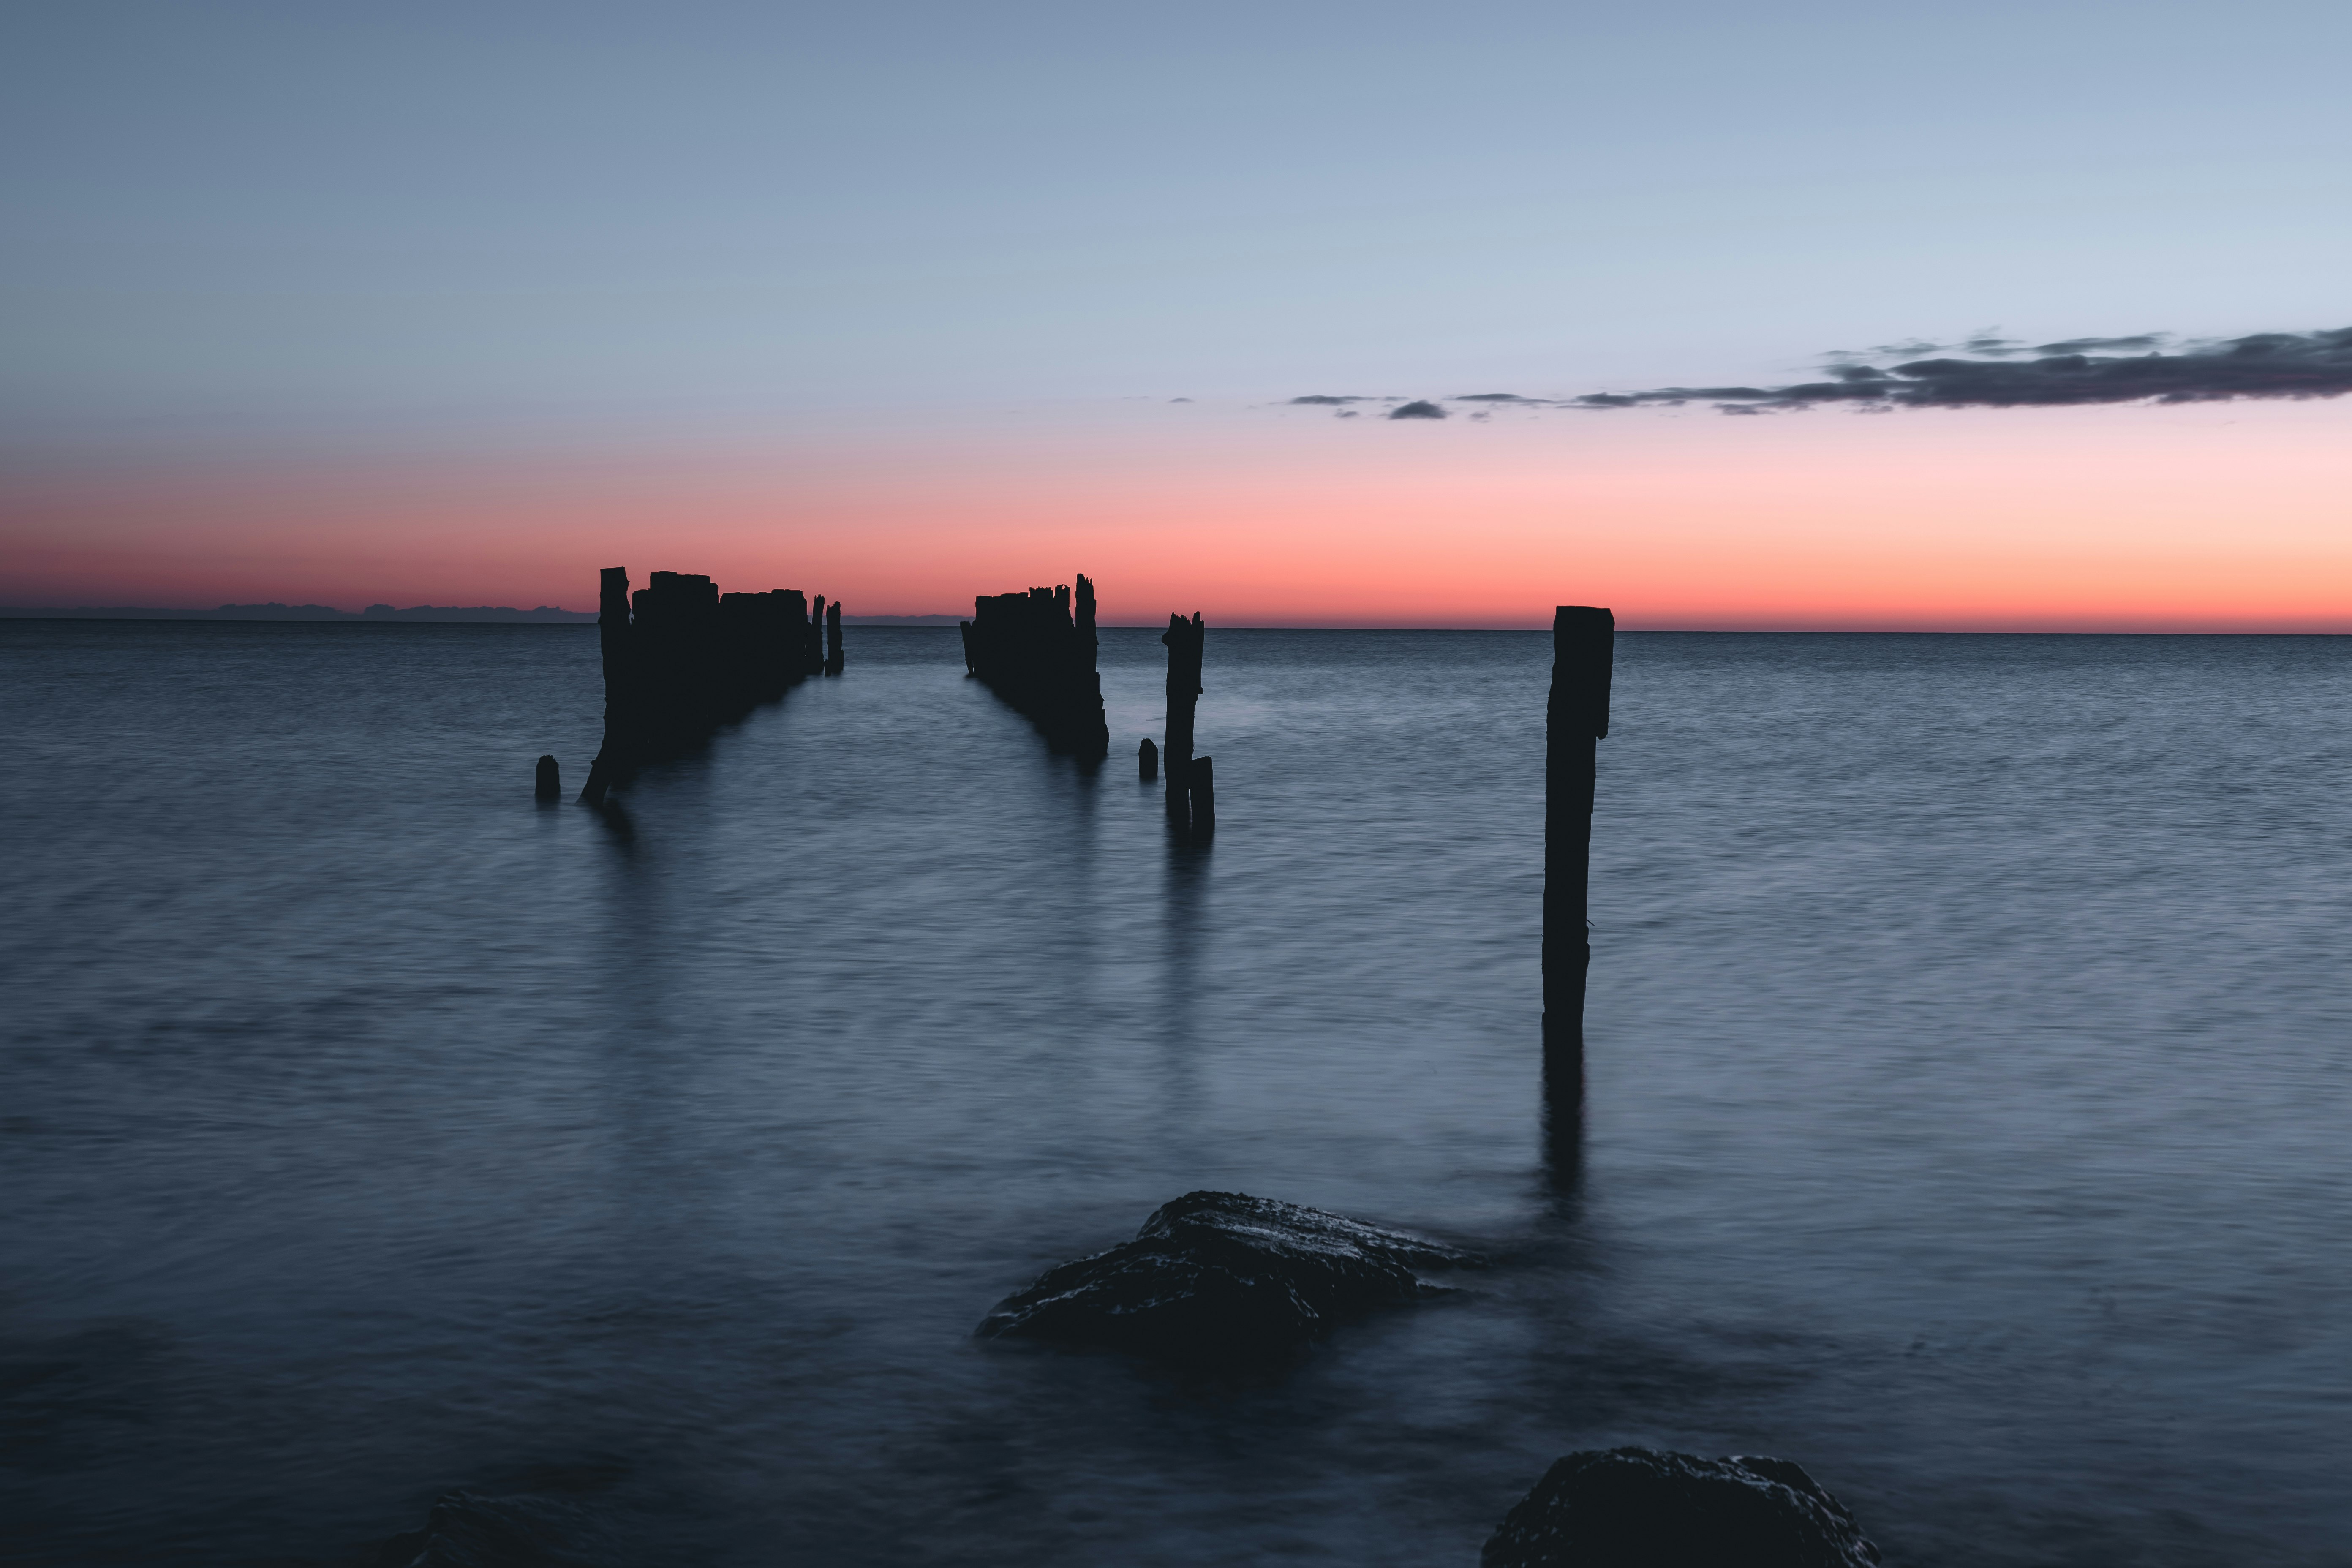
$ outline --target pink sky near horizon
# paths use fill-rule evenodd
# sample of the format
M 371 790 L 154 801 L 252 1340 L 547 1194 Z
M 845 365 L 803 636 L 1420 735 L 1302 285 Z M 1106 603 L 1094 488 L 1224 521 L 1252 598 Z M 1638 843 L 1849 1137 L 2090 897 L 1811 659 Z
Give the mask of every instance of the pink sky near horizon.
M 290 457 L 207 462 L 18 465 L 0 479 L 0 605 L 208 606 L 226 602 L 593 606 L 599 566 L 707 572 L 725 588 L 803 587 L 864 614 L 969 613 L 972 595 L 1093 576 L 1109 623 L 1143 624 L 1197 608 L 1219 625 L 1545 626 L 1553 603 L 1608 604 L 1628 628 L 2247 631 L 2352 631 L 2352 404 L 2306 403 L 1769 416 L 1559 412 L 1405 425 L 1301 410 L 1129 407 L 1073 418 L 918 433 L 877 429 L 691 447 L 645 443 L 540 454 Z

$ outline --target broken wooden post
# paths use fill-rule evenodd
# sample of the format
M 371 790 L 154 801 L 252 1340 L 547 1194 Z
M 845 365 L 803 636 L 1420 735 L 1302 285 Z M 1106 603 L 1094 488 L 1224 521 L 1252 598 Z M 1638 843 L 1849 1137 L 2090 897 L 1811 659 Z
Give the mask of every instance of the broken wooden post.
M 561 790 L 560 769 L 557 759 L 552 754 L 542 754 L 536 764 L 535 798 L 541 800 L 554 800 L 560 798 Z
M 1607 735 L 1613 647 L 1613 616 L 1608 608 L 1557 606 L 1554 630 L 1554 662 L 1548 710 L 1542 958 L 1544 1034 L 1548 1079 L 1556 1092 L 1580 1091 L 1583 1011 L 1589 966 L 1588 898 L 1591 836 L 1595 797 L 1598 740 Z
M 1064 700 L 1076 748 L 1087 755 L 1106 756 L 1109 746 L 1106 710 L 1101 697 L 1098 658 L 1097 605 L 1093 583 L 1085 574 L 1075 575 L 1076 588 L 1073 641 L 1064 677 L 1068 685 Z
M 1158 749 L 1150 738 L 1146 737 L 1140 742 L 1139 750 L 1139 772 L 1140 780 L 1147 782 L 1156 780 L 1158 773 Z
M 1213 758 L 1206 754 L 1192 759 L 1187 770 L 1190 813 L 1190 836 L 1193 843 L 1205 843 L 1213 834 L 1215 827 Z
M 841 603 L 836 599 L 828 607 L 826 613 L 826 632 L 828 642 L 828 650 L 824 671 L 828 676 L 837 676 L 843 673 L 845 659 Z
M 1180 831 L 1189 831 L 1189 768 L 1192 755 L 1195 706 L 1202 686 L 1204 619 L 1197 611 L 1189 622 L 1172 612 L 1161 642 L 1170 648 L 1166 687 L 1166 735 L 1162 762 L 1167 779 L 1165 810 L 1170 824 Z

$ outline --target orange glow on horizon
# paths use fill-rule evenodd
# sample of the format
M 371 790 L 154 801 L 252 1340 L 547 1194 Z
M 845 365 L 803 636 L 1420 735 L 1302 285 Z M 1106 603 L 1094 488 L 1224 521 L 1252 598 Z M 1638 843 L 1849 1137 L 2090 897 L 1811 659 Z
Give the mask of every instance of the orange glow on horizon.
M 2352 405 L 2319 405 L 1753 419 L 1543 416 L 1518 423 L 1388 429 L 1276 416 L 912 443 L 877 436 L 820 449 L 399 463 L 288 462 L 116 472 L 60 467 L 0 479 L 0 511 L 13 543 L 0 570 L 0 605 L 209 605 L 257 601 L 593 606 L 597 567 L 705 571 L 727 587 L 796 586 L 844 599 L 853 614 L 969 613 L 971 595 L 1092 575 L 1111 624 L 1150 624 L 1178 608 L 1239 625 L 1546 626 L 1554 602 L 1610 604 L 1628 628 L 2352 631 Z

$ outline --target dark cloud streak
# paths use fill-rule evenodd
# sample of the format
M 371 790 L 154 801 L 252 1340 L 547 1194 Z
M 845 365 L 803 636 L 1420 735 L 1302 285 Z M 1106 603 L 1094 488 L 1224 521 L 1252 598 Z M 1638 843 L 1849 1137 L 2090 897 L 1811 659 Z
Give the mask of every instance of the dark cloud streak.
M 2352 393 L 2352 328 L 2302 333 L 2263 333 L 2186 346 L 2177 353 L 2153 352 L 2162 334 L 2070 340 L 2025 350 L 1989 333 L 1976 334 L 1964 345 L 1979 358 L 1920 358 L 1882 367 L 1860 361 L 1859 356 L 1834 356 L 1827 370 L 1832 379 L 1777 387 L 1672 387 L 1635 393 L 1599 393 L 1566 400 L 1559 405 L 1593 409 L 1712 403 L 1727 413 L 1754 413 L 1843 404 L 1867 408 L 2054 406 L 2129 403 L 2180 404 L 2245 399 L 2324 399 Z M 2129 354 L 2092 352 L 2144 348 L 2152 352 Z M 1902 351 L 1937 346 L 1905 344 Z

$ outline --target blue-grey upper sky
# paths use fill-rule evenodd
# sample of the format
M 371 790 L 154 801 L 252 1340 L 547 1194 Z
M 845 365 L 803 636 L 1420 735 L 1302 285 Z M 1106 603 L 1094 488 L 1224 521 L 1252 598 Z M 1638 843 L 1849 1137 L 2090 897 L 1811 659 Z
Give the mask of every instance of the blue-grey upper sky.
M 17 5 L 0 59 L 0 405 L 13 448 L 230 437 L 268 445 L 362 429 L 698 428 L 778 420 L 891 420 L 1140 396 L 1273 403 L 1316 392 L 1411 397 L 1805 382 L 1826 353 L 1998 328 L 2028 343 L 2160 331 L 2197 340 L 2352 323 L 2351 5 L 2333 4 L 1733 4 L 755 5 L 74 4 Z

